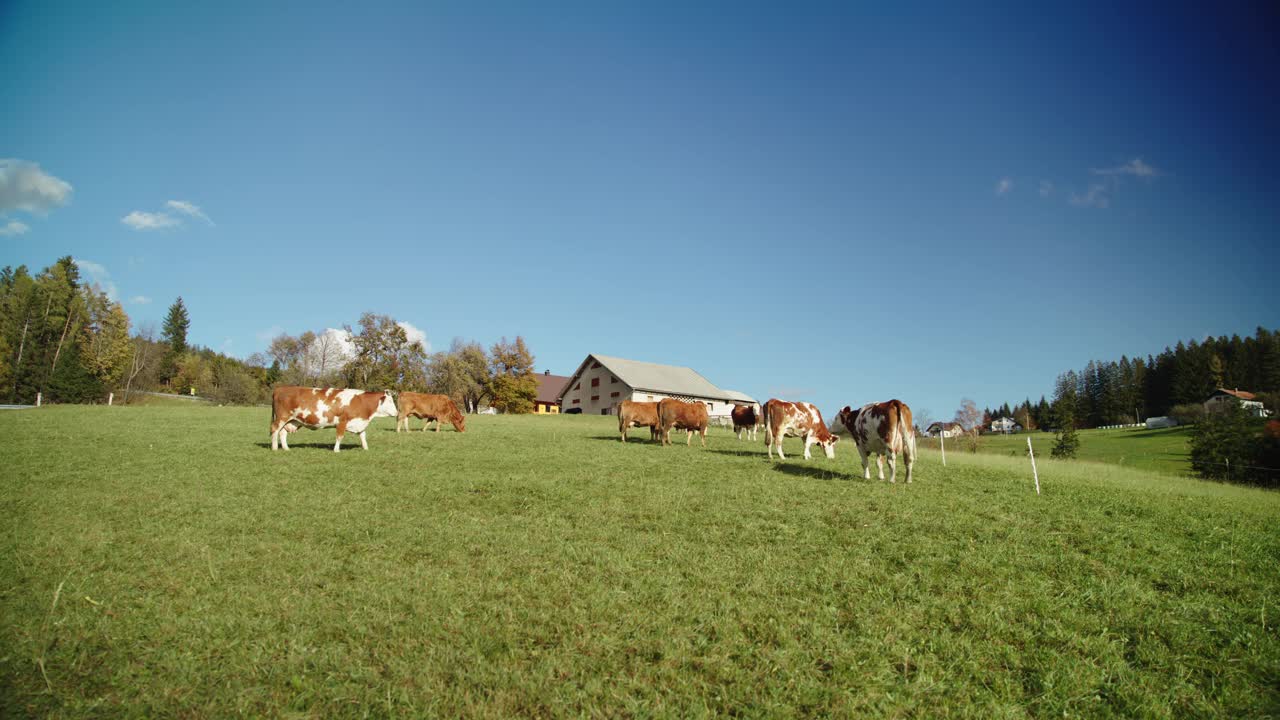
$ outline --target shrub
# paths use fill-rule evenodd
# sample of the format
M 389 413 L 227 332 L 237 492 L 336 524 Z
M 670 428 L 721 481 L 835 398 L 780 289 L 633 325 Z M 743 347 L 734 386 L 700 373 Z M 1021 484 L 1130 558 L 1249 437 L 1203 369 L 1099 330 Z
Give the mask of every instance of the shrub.
M 1197 403 L 1187 403 L 1174 406 L 1170 410 L 1168 415 L 1176 420 L 1182 425 L 1193 425 L 1204 419 L 1205 415 L 1204 405 Z

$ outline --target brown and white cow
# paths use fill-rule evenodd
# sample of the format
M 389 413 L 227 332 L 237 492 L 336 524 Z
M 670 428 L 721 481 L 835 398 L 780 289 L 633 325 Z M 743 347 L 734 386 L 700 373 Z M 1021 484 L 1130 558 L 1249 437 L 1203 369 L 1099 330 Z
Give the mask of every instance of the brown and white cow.
M 902 454 L 906 463 L 908 484 L 912 481 L 912 470 L 915 454 L 915 436 L 911 411 L 908 406 L 896 399 L 885 402 L 867 404 L 856 410 L 848 406 L 839 411 L 836 418 L 836 424 L 844 427 L 851 433 L 861 457 L 865 479 L 870 479 L 868 453 L 876 453 L 880 480 L 884 480 L 884 460 L 887 452 L 891 471 L 889 482 L 896 482 L 896 455 Z
M 755 440 L 757 429 L 760 424 L 760 416 L 756 411 L 754 405 L 746 405 L 736 404 L 731 412 L 734 432 L 740 442 L 743 438 L 744 432 L 750 442 Z
M 336 426 L 337 438 L 333 451 L 339 452 L 344 435 L 348 431 L 359 434 L 362 448 L 368 450 L 365 432 L 372 419 L 378 417 L 396 417 L 396 406 L 389 392 L 369 392 L 354 389 L 316 388 L 281 386 L 274 389 L 271 430 L 272 450 L 282 447 L 289 451 L 287 435 L 303 426 L 313 429 Z
M 690 445 L 692 436 L 696 432 L 700 433 L 702 446 L 706 446 L 705 438 L 709 422 L 708 408 L 701 402 L 686 402 L 672 398 L 665 398 L 658 402 L 659 429 L 663 445 L 670 445 L 670 432 L 672 428 L 687 430 L 686 446 Z
M 465 419 L 452 399 L 442 394 L 429 394 L 410 392 L 401 392 L 398 399 L 399 409 L 396 431 L 400 432 L 403 425 L 404 430 L 409 430 L 409 417 L 415 417 L 423 419 L 422 431 L 425 432 L 430 422 L 434 420 L 436 424 L 435 432 L 439 432 L 442 421 L 449 421 L 457 432 L 465 432 Z
M 658 414 L 658 402 L 627 401 L 622 402 L 618 407 L 619 429 L 622 442 L 626 442 L 627 432 L 630 427 L 641 426 L 649 426 L 651 433 L 651 440 L 656 440 L 658 436 L 659 419 Z
M 804 443 L 804 459 L 811 459 L 810 446 L 815 443 L 821 445 L 828 458 L 834 458 L 834 445 L 840 438 L 830 433 L 817 407 L 807 402 L 790 402 L 771 398 L 764 406 L 763 415 L 766 436 L 765 440 L 770 459 L 775 446 L 780 459 L 785 459 L 782 448 L 783 439 L 787 436 L 797 436 L 802 438 Z

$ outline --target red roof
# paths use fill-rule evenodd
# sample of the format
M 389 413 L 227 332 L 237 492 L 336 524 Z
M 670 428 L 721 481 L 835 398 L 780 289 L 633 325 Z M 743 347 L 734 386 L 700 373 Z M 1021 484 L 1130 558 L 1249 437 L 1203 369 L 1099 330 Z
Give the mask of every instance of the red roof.
M 1254 400 L 1256 396 L 1252 393 L 1244 391 L 1234 390 L 1230 390 L 1223 388 L 1218 388 L 1217 392 L 1233 396 L 1242 400 Z
M 571 378 L 567 376 L 559 376 L 542 373 L 534 375 L 538 382 L 538 390 L 536 402 L 541 403 L 558 404 L 558 398 L 567 383 Z

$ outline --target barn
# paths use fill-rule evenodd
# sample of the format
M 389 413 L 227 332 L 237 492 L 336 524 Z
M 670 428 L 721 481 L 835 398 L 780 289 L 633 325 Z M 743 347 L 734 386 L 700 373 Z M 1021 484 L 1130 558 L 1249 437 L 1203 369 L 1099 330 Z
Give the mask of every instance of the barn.
M 538 390 L 535 402 L 534 412 L 538 414 L 558 414 L 561 410 L 559 403 L 559 397 L 570 377 L 553 375 L 548 370 L 540 375 L 535 375 L 538 385 Z
M 705 403 L 712 417 L 729 415 L 735 403 L 750 401 L 749 396 L 723 391 L 691 368 L 638 361 L 590 353 L 570 378 L 559 398 L 562 413 L 577 409 L 585 414 L 608 415 L 616 414 L 616 407 L 625 400 L 654 401 L 669 397 Z

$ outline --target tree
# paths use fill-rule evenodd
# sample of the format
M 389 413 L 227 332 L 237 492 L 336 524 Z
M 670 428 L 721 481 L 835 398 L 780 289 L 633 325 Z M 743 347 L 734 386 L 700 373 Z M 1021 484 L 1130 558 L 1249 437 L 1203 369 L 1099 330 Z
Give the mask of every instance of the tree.
M 533 373 L 535 360 L 521 336 L 517 336 L 514 342 L 510 342 L 504 337 L 490 348 L 490 363 L 492 372 L 489 386 L 493 406 L 503 412 L 520 414 L 532 412 L 536 401 L 538 385 Z
M 162 383 L 170 384 L 178 373 L 178 365 L 180 356 L 187 350 L 187 333 L 190 323 L 188 312 L 180 295 L 170 307 L 162 326 L 162 340 L 167 345 L 167 349 L 161 361 L 159 369 L 159 378 Z
M 1242 479 L 1249 476 L 1259 444 L 1247 413 L 1237 403 L 1231 403 L 1220 411 L 1208 414 L 1191 430 L 1190 453 L 1192 468 L 1202 477 L 1214 479 Z
M 1078 390 L 1079 378 L 1073 370 L 1059 376 L 1055 389 L 1055 398 L 1052 411 L 1053 419 L 1057 429 L 1054 446 L 1051 452 L 1051 457 L 1063 459 L 1074 458 L 1078 450 L 1079 442 L 1076 426 L 1076 414 L 1079 394 Z
M 169 346 L 174 355 L 187 351 L 187 335 L 190 324 L 190 318 L 182 298 L 180 295 L 169 309 L 162 327 L 162 338 Z
M 410 342 L 404 329 L 392 317 L 366 312 L 359 318 L 360 333 L 354 332 L 350 326 L 344 327 L 354 346 L 354 358 L 343 368 L 343 374 L 350 385 L 368 390 L 425 390 L 427 385 L 426 370 L 427 359 L 425 349 L 419 342 Z
M 428 386 L 432 392 L 446 394 L 469 413 L 478 412 L 480 403 L 489 396 L 490 377 L 488 357 L 483 347 L 478 343 L 455 338 L 448 351 L 439 352 L 432 356 L 428 371 Z
M 109 388 L 115 388 L 129 370 L 132 347 L 129 331 L 130 322 L 121 305 L 113 302 L 103 294 L 94 293 L 86 288 L 86 305 L 88 312 L 88 319 L 81 331 L 79 341 L 82 361 L 91 374 Z
M 153 326 L 146 326 L 131 340 L 131 354 L 126 384 L 124 402 L 128 402 L 131 389 L 137 377 L 147 369 L 154 353 L 155 344 L 154 337 L 154 330 Z
M 963 398 L 961 406 L 956 412 L 953 420 L 967 430 L 976 430 L 981 426 L 983 419 L 983 413 L 976 407 L 976 403 L 971 398 Z

